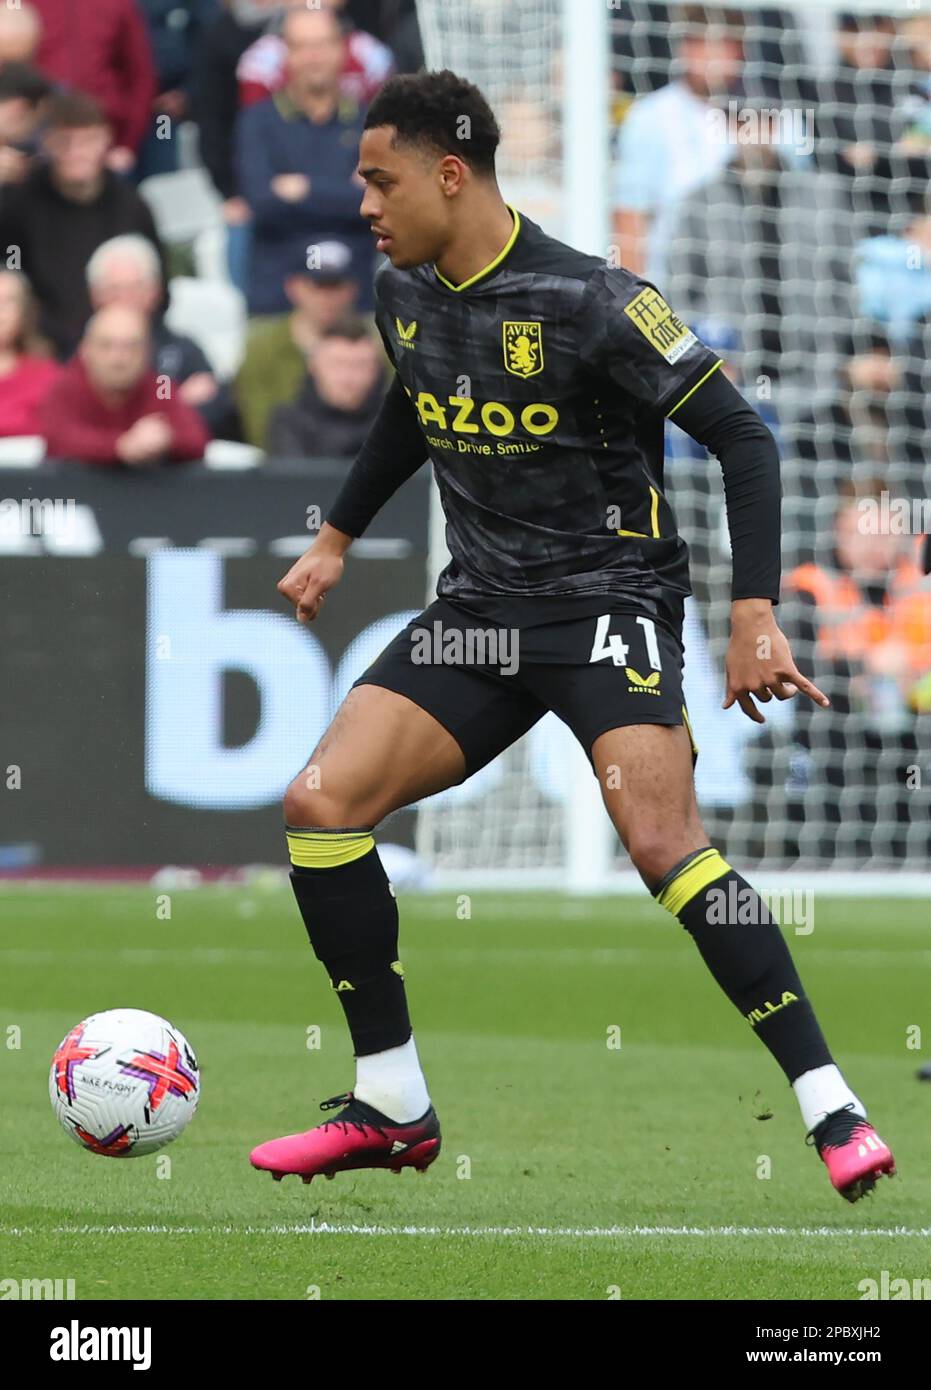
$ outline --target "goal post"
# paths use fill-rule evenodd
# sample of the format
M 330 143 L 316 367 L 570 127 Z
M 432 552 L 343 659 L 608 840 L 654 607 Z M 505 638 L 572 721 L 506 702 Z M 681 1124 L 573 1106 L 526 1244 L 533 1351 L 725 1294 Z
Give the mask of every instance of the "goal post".
M 609 52 L 607 10 L 598 0 L 562 0 L 560 14 L 563 54 L 562 128 L 563 136 L 562 182 L 565 213 L 565 241 L 581 250 L 603 257 L 608 255 L 610 228 L 607 200 L 604 195 L 609 175 Z M 614 832 L 603 806 L 598 786 L 581 746 L 573 743 L 565 799 L 566 887 L 576 893 L 598 891 L 606 881 L 613 853 Z

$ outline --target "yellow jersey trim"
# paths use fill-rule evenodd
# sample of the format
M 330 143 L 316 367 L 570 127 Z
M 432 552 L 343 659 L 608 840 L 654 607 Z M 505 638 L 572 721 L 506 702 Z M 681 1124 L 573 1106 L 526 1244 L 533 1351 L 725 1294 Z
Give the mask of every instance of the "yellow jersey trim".
M 731 867 L 715 848 L 710 848 L 690 862 L 667 886 L 658 898 L 659 903 L 676 917 L 690 901 L 717 879 L 730 872 Z
M 709 377 L 723 365 L 723 359 L 718 359 L 712 367 L 703 376 L 681 399 L 671 410 L 667 412 L 667 418 L 671 417 L 674 412 L 680 408 Z
M 651 529 L 653 538 L 659 538 L 660 534 L 658 522 L 658 517 L 659 495 L 656 489 L 650 486 L 651 502 Z
M 649 490 L 651 498 L 650 516 L 651 532 L 649 536 L 645 533 L 624 529 L 617 529 L 615 534 L 621 537 L 652 538 L 661 538 L 658 521 L 658 511 L 660 494 L 651 484 Z
M 434 270 L 437 277 L 447 288 L 454 292 L 459 293 L 472 286 L 492 272 L 510 252 L 520 232 L 521 222 L 518 210 L 506 204 L 514 220 L 514 224 L 510 237 L 498 255 L 487 265 L 459 285 L 455 285 L 444 277 L 434 264 Z
M 682 708 L 683 720 L 689 736 L 693 756 L 693 760 L 697 758 L 699 754 L 699 749 L 697 745 L 689 716 L 685 705 L 683 703 Z

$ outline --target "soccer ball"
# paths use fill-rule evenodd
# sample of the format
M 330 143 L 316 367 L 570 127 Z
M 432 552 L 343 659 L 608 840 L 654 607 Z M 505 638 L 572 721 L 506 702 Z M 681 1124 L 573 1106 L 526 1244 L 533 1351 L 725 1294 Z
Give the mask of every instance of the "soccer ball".
M 73 1027 L 53 1054 L 48 1088 L 53 1109 L 66 1132 L 79 1144 L 94 1153 L 114 1157 L 131 1157 L 153 1153 L 178 1137 L 193 1117 L 201 1093 L 196 1056 L 179 1030 L 159 1016 L 138 1009 L 115 1009 L 92 1015 Z

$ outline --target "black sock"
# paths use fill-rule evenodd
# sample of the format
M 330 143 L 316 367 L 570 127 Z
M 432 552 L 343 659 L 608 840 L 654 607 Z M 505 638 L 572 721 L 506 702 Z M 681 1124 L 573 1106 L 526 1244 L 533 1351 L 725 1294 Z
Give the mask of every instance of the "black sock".
M 398 948 L 398 912 L 394 895 L 369 832 L 287 829 L 292 862 L 291 881 L 312 948 L 326 970 L 343 1007 L 356 1056 L 372 1054 L 406 1043 L 412 1033 Z
M 693 937 L 701 955 L 717 983 L 750 1024 L 786 1074 L 790 1083 L 807 1071 L 834 1062 L 779 927 L 756 892 L 711 846 L 689 855 L 666 874 L 653 891 L 659 902 L 676 916 Z

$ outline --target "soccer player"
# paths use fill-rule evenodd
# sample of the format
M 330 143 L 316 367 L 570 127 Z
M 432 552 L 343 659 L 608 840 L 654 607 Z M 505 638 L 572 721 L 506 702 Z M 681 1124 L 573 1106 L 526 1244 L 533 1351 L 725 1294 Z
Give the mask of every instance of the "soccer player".
M 344 1008 L 357 1063 L 354 1089 L 321 1105 L 339 1113 L 312 1129 L 261 1144 L 250 1157 L 257 1168 L 304 1177 L 366 1167 L 424 1170 L 440 1152 L 440 1133 L 412 1033 L 398 948 L 398 910 L 371 833 L 388 813 L 469 778 L 551 710 L 571 728 L 588 755 L 613 824 L 651 894 L 687 929 L 716 981 L 784 1071 L 834 1186 L 853 1202 L 895 1164 L 833 1060 L 780 931 L 754 890 L 708 841 L 695 801 L 691 733 L 682 693 L 682 602 L 689 591 L 687 553 L 663 487 L 663 422 L 669 416 L 722 462 L 733 555 L 732 611 L 724 703 L 763 723 L 758 704 L 799 694 L 824 707 L 829 701 L 797 668 L 772 612 L 780 584 L 780 464 L 772 435 L 726 378 L 719 359 L 694 336 L 652 285 L 552 239 L 503 201 L 494 175 L 498 125 L 480 91 L 448 71 L 393 78 L 368 108 L 358 167 L 367 187 L 360 207 L 387 259 L 376 276 L 377 322 L 397 373 L 383 407 L 315 542 L 278 584 L 303 623 L 312 620 L 343 573 L 344 555 L 382 506 L 427 457 L 432 461 L 446 517 L 451 560 L 438 580 L 438 598 L 388 646 L 355 684 L 284 801 L 293 886 L 311 944 Z M 490 660 L 452 664 L 424 651 L 425 635 L 476 643 L 476 633 L 516 635 L 517 669 Z

